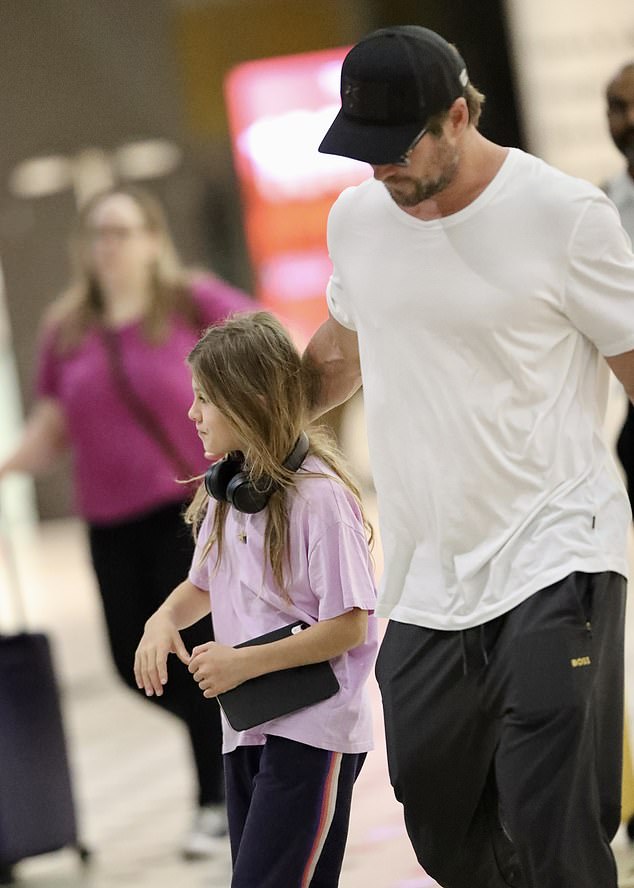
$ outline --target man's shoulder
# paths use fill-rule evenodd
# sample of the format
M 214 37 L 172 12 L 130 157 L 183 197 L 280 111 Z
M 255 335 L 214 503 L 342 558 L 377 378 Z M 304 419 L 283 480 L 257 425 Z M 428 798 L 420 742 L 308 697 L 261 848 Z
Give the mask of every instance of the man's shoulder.
M 328 220 L 328 244 L 330 250 L 341 249 L 344 244 L 349 245 L 354 238 L 362 232 L 376 230 L 377 226 L 381 225 L 386 217 L 384 189 L 382 184 L 371 177 L 359 184 L 345 189 L 339 196 L 331 208 Z
M 357 185 L 350 186 L 342 191 L 334 202 L 332 209 L 332 213 L 344 213 L 351 211 L 369 201 L 375 200 L 383 187 L 371 176 Z
M 587 180 L 567 172 L 555 166 L 543 159 L 532 154 L 520 151 L 518 161 L 523 167 L 520 171 L 524 173 L 522 179 L 527 188 L 534 189 L 536 185 L 543 184 L 542 193 L 547 195 L 552 193 L 564 195 L 575 195 L 593 197 L 601 194 L 601 190 L 596 186 Z
M 566 220 L 572 226 L 593 202 L 606 202 L 605 192 L 589 181 L 564 171 L 536 156 L 523 152 L 518 152 L 518 157 L 513 177 L 509 180 L 508 187 L 510 191 L 518 200 L 522 200 L 536 212 L 547 214 L 551 219 L 558 218 L 565 227 Z
M 634 200 L 634 180 L 628 173 L 627 169 L 624 168 L 617 174 L 605 180 L 601 185 L 602 189 L 615 204 L 619 207 Z

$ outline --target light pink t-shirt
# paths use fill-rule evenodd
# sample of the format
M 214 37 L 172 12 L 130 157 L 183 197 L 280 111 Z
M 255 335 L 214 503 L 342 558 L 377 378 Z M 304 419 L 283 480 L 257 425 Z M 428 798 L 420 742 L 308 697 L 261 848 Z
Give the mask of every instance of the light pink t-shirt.
M 231 752 L 238 746 L 264 744 L 268 735 L 276 735 L 319 748 L 348 753 L 364 752 L 372 748 L 372 720 L 366 682 L 374 663 L 377 647 L 377 622 L 373 614 L 376 597 L 372 566 L 359 509 L 350 492 L 331 477 L 299 478 L 297 491 L 289 495 L 290 561 L 289 602 L 277 590 L 268 561 L 264 559 L 264 538 L 267 510 L 249 516 L 229 508 L 225 527 L 222 562 L 215 573 L 215 546 L 201 565 L 200 556 L 208 537 L 215 504 L 213 500 L 200 530 L 189 578 L 197 587 L 210 591 L 215 639 L 221 644 L 233 646 L 300 619 L 309 624 L 335 617 L 355 607 L 370 611 L 366 642 L 331 661 L 341 689 L 327 700 L 243 732 L 234 731 L 223 716 L 223 752 Z M 328 468 L 315 457 L 308 457 L 300 470 L 330 473 Z
M 176 480 L 180 472 L 122 399 L 114 379 L 103 341 L 97 331 L 91 329 L 78 346 L 68 353 L 60 355 L 55 346 L 55 329 L 46 330 L 41 342 L 36 387 L 37 396 L 57 399 L 65 415 L 73 458 L 76 512 L 94 524 L 111 524 L 135 518 L 158 507 L 183 500 L 187 492 Z M 191 374 L 184 360 L 200 335 L 179 316 L 173 316 L 166 341 L 156 344 L 147 341 L 138 321 L 121 327 L 115 333 L 126 374 L 138 397 L 149 407 L 193 475 L 208 469 L 194 425 L 186 415 L 192 399 Z M 254 309 L 254 303 L 242 293 L 223 281 L 213 278 L 202 278 L 193 285 L 193 295 L 200 308 L 204 327 L 217 323 L 233 312 Z

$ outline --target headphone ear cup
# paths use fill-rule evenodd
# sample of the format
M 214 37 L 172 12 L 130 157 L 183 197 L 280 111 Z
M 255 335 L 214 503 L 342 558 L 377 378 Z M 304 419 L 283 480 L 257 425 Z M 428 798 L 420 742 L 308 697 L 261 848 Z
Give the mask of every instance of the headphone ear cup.
M 209 496 L 219 501 L 223 501 L 227 500 L 227 487 L 236 474 L 240 474 L 242 464 L 241 460 L 234 457 L 226 456 L 215 463 L 206 471 L 204 481 L 206 490 Z
M 227 485 L 226 490 L 226 498 L 229 503 L 235 507 L 238 511 L 249 514 L 254 514 L 264 509 L 269 499 L 272 492 L 270 488 L 261 491 L 250 481 L 247 472 L 238 472 L 231 479 Z
M 220 501 L 227 501 L 238 511 L 249 514 L 257 513 L 265 508 L 276 486 L 270 478 L 264 477 L 258 480 L 259 486 L 250 480 L 247 472 L 243 471 L 242 456 L 228 455 L 211 466 L 205 474 L 205 488 L 210 497 Z M 302 432 L 293 449 L 282 465 L 291 471 L 297 471 L 307 454 L 309 447 L 309 440 L 306 434 Z

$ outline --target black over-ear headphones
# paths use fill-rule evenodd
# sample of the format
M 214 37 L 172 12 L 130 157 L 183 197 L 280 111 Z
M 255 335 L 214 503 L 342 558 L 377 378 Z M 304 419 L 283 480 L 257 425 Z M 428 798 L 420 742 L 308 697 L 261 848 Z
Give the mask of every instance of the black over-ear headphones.
M 266 476 L 254 483 L 250 480 L 247 472 L 243 471 L 243 459 L 241 454 L 228 454 L 210 467 L 206 472 L 204 482 L 207 493 L 216 500 L 228 502 L 240 512 L 252 514 L 263 510 L 276 487 L 275 482 Z M 302 431 L 291 452 L 283 463 L 283 468 L 293 472 L 298 470 L 306 457 L 309 447 L 309 440 L 306 434 Z

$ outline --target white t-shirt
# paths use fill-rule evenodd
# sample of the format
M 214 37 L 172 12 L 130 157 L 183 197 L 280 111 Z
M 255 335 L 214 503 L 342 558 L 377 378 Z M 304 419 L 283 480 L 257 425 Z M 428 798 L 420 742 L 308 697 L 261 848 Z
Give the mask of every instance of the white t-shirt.
M 372 179 L 342 193 L 332 209 L 327 230 L 334 271 L 327 291 L 331 315 L 358 334 L 370 455 L 377 492 L 385 565 L 377 614 L 403 622 L 441 629 L 465 629 L 503 614 L 537 591 L 575 571 L 627 573 L 626 538 L 630 515 L 626 494 L 601 432 L 610 370 L 599 355 L 612 356 L 634 349 L 634 257 L 613 205 L 598 188 L 564 174 L 522 151 L 511 148 L 498 174 L 478 198 L 461 211 L 435 221 L 420 221 L 396 206 L 382 184 Z

